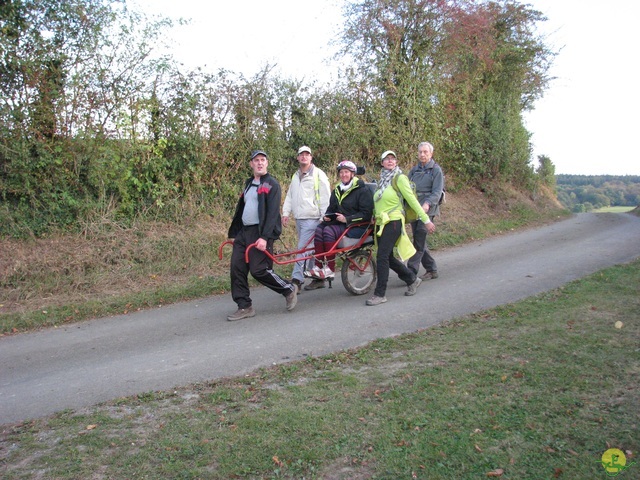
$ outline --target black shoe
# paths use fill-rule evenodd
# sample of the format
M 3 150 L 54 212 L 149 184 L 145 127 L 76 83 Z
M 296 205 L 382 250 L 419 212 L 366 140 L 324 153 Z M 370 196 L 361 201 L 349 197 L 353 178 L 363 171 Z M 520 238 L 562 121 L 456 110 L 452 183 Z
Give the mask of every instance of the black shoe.
M 297 294 L 299 295 L 300 294 L 303 287 L 303 283 L 305 283 L 297 279 L 293 279 L 292 278 L 291 283 L 295 284 L 298 288 Z

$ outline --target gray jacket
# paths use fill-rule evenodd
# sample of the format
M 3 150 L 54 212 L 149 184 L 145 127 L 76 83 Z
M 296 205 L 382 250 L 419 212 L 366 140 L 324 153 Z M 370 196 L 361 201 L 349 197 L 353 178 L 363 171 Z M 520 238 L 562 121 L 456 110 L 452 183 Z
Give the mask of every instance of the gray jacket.
M 419 202 L 423 205 L 426 201 L 430 206 L 428 214 L 431 218 L 439 215 L 439 207 L 438 203 L 442 194 L 444 186 L 444 176 L 441 168 L 436 162 L 433 158 L 423 166 L 420 162 L 410 170 L 408 174 L 409 179 L 415 184 Z

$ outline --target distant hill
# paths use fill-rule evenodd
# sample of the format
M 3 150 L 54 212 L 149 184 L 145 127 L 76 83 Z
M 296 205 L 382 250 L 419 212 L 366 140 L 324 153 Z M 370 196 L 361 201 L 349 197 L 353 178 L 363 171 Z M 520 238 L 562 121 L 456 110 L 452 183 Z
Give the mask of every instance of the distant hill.
M 634 175 L 617 176 L 613 175 L 573 175 L 561 174 L 556 176 L 557 196 L 562 205 L 574 212 L 582 212 L 604 207 L 615 206 L 640 206 L 640 176 Z

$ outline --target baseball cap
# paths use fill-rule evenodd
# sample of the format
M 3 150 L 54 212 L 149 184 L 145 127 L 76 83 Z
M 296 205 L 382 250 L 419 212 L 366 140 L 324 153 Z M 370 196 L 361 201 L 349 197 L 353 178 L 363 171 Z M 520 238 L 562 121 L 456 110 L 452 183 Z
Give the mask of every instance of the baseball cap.
M 381 161 L 382 161 L 389 155 L 393 155 L 397 160 L 397 156 L 394 151 L 388 150 L 381 155 Z
M 251 160 L 253 160 L 256 156 L 261 155 L 265 156 L 268 160 L 268 157 L 266 153 L 262 150 L 254 150 L 251 154 Z
M 357 169 L 356 165 L 352 162 L 348 160 L 343 160 L 338 164 L 337 169 L 338 171 L 342 169 L 347 169 L 355 173 Z
M 304 152 L 308 152 L 310 154 L 312 153 L 309 147 L 307 146 L 303 146 L 298 149 L 298 155 Z

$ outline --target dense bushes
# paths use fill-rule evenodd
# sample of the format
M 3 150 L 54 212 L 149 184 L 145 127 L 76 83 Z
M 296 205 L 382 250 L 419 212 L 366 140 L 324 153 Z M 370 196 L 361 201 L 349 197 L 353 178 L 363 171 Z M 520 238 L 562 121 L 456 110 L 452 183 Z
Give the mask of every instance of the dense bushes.
M 151 21 L 128 9 L 124 1 L 76 0 L 67 2 L 24 0 L 0 5 L 1 48 L 0 149 L 0 235 L 41 235 L 53 228 L 78 228 L 102 216 L 125 223 L 143 214 L 172 218 L 229 208 L 234 203 L 238 185 L 246 175 L 248 151 L 260 147 L 271 155 L 270 170 L 286 182 L 295 167 L 293 160 L 298 145 L 310 144 L 318 164 L 328 168 L 344 157 L 377 170 L 377 155 L 386 148 L 397 150 L 403 167 L 414 161 L 417 142 L 430 139 L 436 146 L 436 157 L 448 173 L 450 186 L 502 181 L 532 189 L 537 179 L 530 162 L 529 136 L 520 114 L 541 94 L 547 82 L 547 65 L 553 55 L 533 33 L 535 23 L 544 20 L 538 12 L 511 2 L 440 2 L 421 0 L 370 0 L 352 3 L 345 16 L 344 53 L 354 61 L 329 89 L 273 76 L 268 67 L 251 79 L 222 70 L 214 74 L 198 71 L 185 71 L 170 59 L 154 56 L 154 47 L 164 38 L 168 20 Z

